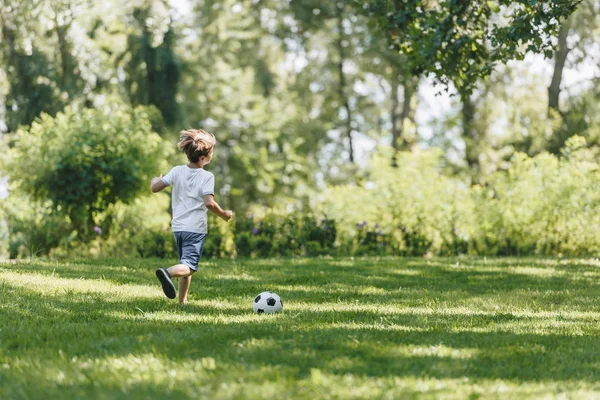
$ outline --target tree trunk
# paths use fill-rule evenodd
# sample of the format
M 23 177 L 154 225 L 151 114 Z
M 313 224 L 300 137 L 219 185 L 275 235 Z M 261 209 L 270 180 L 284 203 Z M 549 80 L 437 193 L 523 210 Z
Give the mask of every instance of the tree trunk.
M 417 91 L 418 86 L 418 82 L 415 84 L 414 80 L 410 77 L 406 77 L 404 85 L 404 97 L 403 104 L 402 113 L 400 117 L 401 131 L 401 149 L 406 150 L 411 150 L 415 142 L 414 140 L 409 139 L 404 130 L 406 119 L 414 122 L 415 116 L 415 110 L 412 106 L 412 101 Z
M 562 75 L 567 56 L 570 50 L 567 46 L 567 39 L 570 28 L 571 20 L 569 19 L 560 26 L 558 37 L 558 49 L 555 55 L 555 61 L 554 70 L 551 83 L 548 89 L 548 110 L 557 110 L 560 114 L 559 100 L 561 89 Z
M 465 156 L 467 164 L 472 170 L 478 170 L 479 166 L 479 149 L 478 151 L 479 135 L 474 126 L 475 107 L 469 94 L 464 92 L 460 93 L 462 104 L 462 112 L 463 134 L 462 134 L 465 145 Z
M 400 116 L 399 109 L 398 88 L 400 84 L 397 71 L 393 68 L 392 76 L 390 81 L 391 87 L 391 99 L 392 103 L 391 112 L 392 138 L 392 146 L 395 151 L 400 151 L 400 140 L 402 129 L 402 122 Z
M 395 151 L 403 151 L 412 150 L 415 140 L 409 138 L 405 131 L 405 123 L 407 120 L 415 122 L 415 109 L 411 104 L 417 92 L 418 86 L 418 81 L 411 77 L 405 76 L 404 83 L 399 80 L 400 72 L 395 67 L 390 81 L 391 87 L 391 100 L 392 105 L 391 110 L 392 136 L 392 146 Z M 400 109 L 400 104 L 398 96 L 400 86 L 403 90 L 403 100 L 401 110 Z M 392 166 L 397 166 L 396 156 L 394 155 L 392 162 Z
M 343 44 L 343 3 L 337 1 L 336 6 L 336 12 L 338 33 L 337 44 L 339 60 L 338 64 L 339 82 L 338 94 L 343 108 L 345 109 L 347 117 L 345 125 L 347 138 L 349 143 L 349 155 L 350 163 L 354 163 L 354 152 L 352 134 L 352 116 L 348 98 L 345 93 L 346 89 L 346 79 L 343 71 L 343 67 L 345 59 L 345 54 Z
M 74 68 L 75 67 L 72 61 L 72 56 L 70 53 L 70 47 L 66 37 L 69 27 L 68 25 L 62 26 L 58 26 L 58 22 L 56 20 L 56 30 L 59 46 L 59 50 L 61 61 L 61 71 L 60 86 L 62 90 L 70 94 L 71 93 Z

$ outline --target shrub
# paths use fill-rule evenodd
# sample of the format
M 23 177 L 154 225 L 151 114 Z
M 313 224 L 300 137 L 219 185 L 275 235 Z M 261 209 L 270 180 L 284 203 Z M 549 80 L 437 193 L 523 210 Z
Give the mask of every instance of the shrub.
M 596 154 L 578 137 L 570 138 L 560 157 L 544 153 L 532 157 L 518 153 L 508 162 L 506 171 L 496 171 L 479 184 L 471 187 L 459 179 L 444 173 L 440 151 L 434 150 L 417 153 L 399 153 L 397 167 L 392 167 L 390 154 L 383 151 L 374 158 L 367 178 L 362 184 L 343 185 L 331 188 L 307 212 L 270 210 L 261 212 L 259 216 L 237 217 L 228 224 L 209 213 L 209 231 L 202 257 L 280 257 L 338 255 L 388 255 L 411 256 L 471 254 L 486 255 L 600 255 L 600 169 Z M 95 229 L 93 239 L 85 240 L 74 231 L 68 216 L 56 212 L 57 207 L 52 201 L 37 201 L 11 187 L 11 195 L 0 204 L 0 254 L 18 257 L 47 254 L 54 257 L 158 257 L 176 259 L 175 242 L 170 229 L 169 198 L 167 193 L 138 197 L 129 204 L 118 201 L 94 212 Z
M 585 255 L 600 253 L 600 214 L 600 167 L 596 161 L 596 156 L 587 148 L 583 139 L 578 136 L 568 140 L 561 158 L 545 153 L 531 158 L 521 152 L 512 159 L 507 173 L 497 172 L 486 181 L 485 187 L 474 190 L 475 208 L 480 221 L 472 241 L 475 252 L 480 254 L 511 255 L 540 254 Z
M 11 258 L 35 257 L 48 255 L 52 249 L 58 246 L 72 236 L 72 230 L 68 219 L 61 215 L 56 215 L 48 202 L 41 202 L 33 201 L 24 195 L 12 195 L 0 202 L 0 213 L 3 217 L 2 225 L 4 233 L 0 237 L 0 243 L 4 249 L 0 252 Z
M 234 234 L 235 247 L 237 256 L 244 257 L 271 257 L 276 256 L 285 257 L 309 255 L 313 256 L 332 252 L 336 235 L 335 221 L 325 218 L 320 221 L 311 215 L 302 215 L 296 212 L 285 214 L 272 211 L 259 220 L 253 217 L 239 218 L 235 221 Z
M 493 255 L 596 255 L 600 253 L 600 179 L 600 169 L 596 154 L 586 146 L 585 140 L 575 136 L 567 142 L 561 157 L 543 153 L 532 158 L 522 153 L 517 153 L 508 164 L 508 171 L 496 171 L 480 185 L 469 186 L 457 179 L 444 174 L 441 165 L 441 154 L 438 150 L 398 154 L 398 167 L 392 167 L 390 155 L 384 151 L 374 157 L 368 178 L 363 185 L 343 185 L 329 189 L 314 207 L 336 220 L 338 230 L 338 246 L 343 254 L 387 254 L 413 256 L 466 254 Z
M 175 241 L 171 231 L 159 230 L 161 231 L 146 231 L 136 236 L 136 248 L 138 255 L 144 258 L 152 257 L 163 258 L 172 258 L 177 257 L 177 251 Z
M 316 210 L 328 215 L 336 221 L 338 229 L 338 244 L 354 254 L 374 254 L 423 255 L 428 253 L 439 254 L 448 249 L 448 244 L 458 237 L 469 237 L 473 228 L 472 201 L 469 188 L 457 179 L 446 176 L 442 173 L 441 151 L 435 150 L 413 153 L 402 152 L 397 155 L 397 167 L 392 166 L 390 152 L 384 150 L 373 158 L 368 177 L 362 185 L 344 185 L 331 188 L 314 205 Z
M 4 170 L 13 184 L 18 184 L 20 191 L 41 202 L 49 201 L 55 214 L 69 217 L 72 228 L 78 232 L 84 241 L 95 238 L 93 228 L 97 225 L 96 216 L 118 202 L 130 203 L 142 192 L 147 191 L 150 177 L 157 175 L 171 146 L 164 146 L 161 137 L 154 133 L 145 108 L 139 107 L 133 109 L 117 101 L 103 109 L 92 109 L 74 110 L 70 108 L 54 117 L 44 114 L 33 122 L 30 127 L 20 129 L 11 136 L 12 147 Z

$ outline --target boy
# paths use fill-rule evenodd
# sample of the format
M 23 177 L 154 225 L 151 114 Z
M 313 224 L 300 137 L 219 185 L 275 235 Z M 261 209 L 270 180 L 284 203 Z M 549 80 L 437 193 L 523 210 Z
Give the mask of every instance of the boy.
M 179 304 L 186 304 L 192 274 L 198 270 L 198 265 L 208 230 L 207 210 L 211 211 L 224 220 L 229 221 L 234 213 L 230 210 L 224 211 L 214 199 L 214 175 L 210 172 L 206 171 L 202 168 L 211 162 L 216 141 L 214 135 L 203 130 L 190 129 L 180 132 L 180 140 L 177 147 L 187 155 L 189 163 L 185 165 L 176 166 L 166 175 L 153 178 L 151 182 L 151 191 L 156 193 L 172 185 L 172 228 L 178 249 L 179 263 L 168 268 L 160 268 L 156 271 L 156 275 L 162 285 L 164 293 L 168 298 L 172 299 L 176 297 L 176 289 L 171 278 L 179 278 Z

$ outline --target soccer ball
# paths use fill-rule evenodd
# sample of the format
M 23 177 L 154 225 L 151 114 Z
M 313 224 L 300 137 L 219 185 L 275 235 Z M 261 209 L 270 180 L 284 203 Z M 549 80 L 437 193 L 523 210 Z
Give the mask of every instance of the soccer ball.
M 254 299 L 253 304 L 253 311 L 256 313 L 266 313 L 268 314 L 278 312 L 282 312 L 283 304 L 281 298 L 275 293 L 268 291 L 266 291 L 261 293 Z

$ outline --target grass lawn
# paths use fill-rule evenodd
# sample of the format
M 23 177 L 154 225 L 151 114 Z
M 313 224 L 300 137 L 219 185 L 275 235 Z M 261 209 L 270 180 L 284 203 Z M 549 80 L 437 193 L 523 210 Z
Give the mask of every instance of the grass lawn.
M 118 260 L 63 263 L 32 260 L 18 263 L 0 262 L 0 399 L 27 399 L 240 398 L 244 399 L 333 398 L 600 398 L 600 262 L 596 260 L 521 259 L 433 259 L 367 258 L 363 259 L 219 261 L 204 262 L 192 282 L 189 305 L 182 307 L 164 297 L 153 270 L 174 260 Z M 277 292 L 283 299 L 285 312 L 279 315 L 253 315 L 251 306 L 253 298 L 265 289 Z

